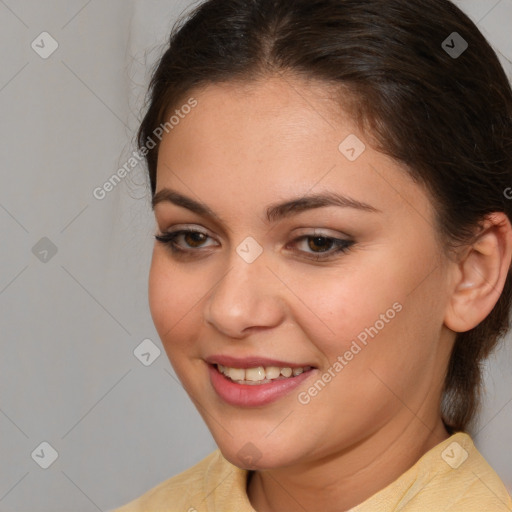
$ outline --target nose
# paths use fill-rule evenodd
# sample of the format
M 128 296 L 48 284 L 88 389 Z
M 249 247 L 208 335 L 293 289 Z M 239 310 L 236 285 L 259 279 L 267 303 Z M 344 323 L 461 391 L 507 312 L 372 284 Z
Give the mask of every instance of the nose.
M 255 262 L 248 263 L 235 254 L 230 262 L 230 268 L 213 290 L 205 303 L 204 315 L 206 322 L 225 335 L 232 338 L 242 338 L 247 336 L 256 329 L 277 327 L 284 319 L 286 310 L 279 281 L 269 269 L 263 257 L 258 258 Z

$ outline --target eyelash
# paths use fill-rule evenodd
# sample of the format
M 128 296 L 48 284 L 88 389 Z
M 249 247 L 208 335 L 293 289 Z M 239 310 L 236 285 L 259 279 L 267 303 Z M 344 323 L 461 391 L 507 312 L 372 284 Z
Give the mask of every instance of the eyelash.
M 297 238 L 292 241 L 293 244 L 303 241 L 318 239 L 332 243 L 332 245 L 328 250 L 319 252 L 295 251 L 305 255 L 306 258 L 316 261 L 322 261 L 327 260 L 338 254 L 342 254 L 348 252 L 355 243 L 353 240 L 344 239 L 340 239 L 316 233 L 309 235 L 304 235 Z M 202 231 L 196 230 L 180 230 L 157 235 L 154 237 L 158 242 L 166 246 L 176 257 L 188 257 L 192 258 L 197 255 L 198 251 L 203 247 L 185 249 L 179 246 L 176 240 L 181 236 L 198 234 L 207 237 L 205 241 L 212 238 Z

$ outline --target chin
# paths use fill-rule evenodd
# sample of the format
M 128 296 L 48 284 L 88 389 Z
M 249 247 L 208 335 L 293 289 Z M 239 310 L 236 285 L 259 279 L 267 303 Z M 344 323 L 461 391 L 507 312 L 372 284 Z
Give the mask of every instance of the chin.
M 279 453 L 270 455 L 262 452 L 254 443 L 248 442 L 237 451 L 227 448 L 219 447 L 224 457 L 232 464 L 241 469 L 248 470 L 265 470 L 274 469 L 286 466 L 293 462 L 291 459 L 282 457 Z
M 220 440 L 215 439 L 222 454 L 230 463 L 242 469 L 249 470 L 266 470 L 279 468 L 295 464 L 302 455 L 291 451 L 292 447 L 277 440 L 277 442 L 272 442 L 262 436 L 255 436 L 255 441 L 247 440 L 251 438 L 246 435 L 239 437 L 235 435 L 233 437 L 225 436 Z M 294 443 L 296 449 L 298 443 Z

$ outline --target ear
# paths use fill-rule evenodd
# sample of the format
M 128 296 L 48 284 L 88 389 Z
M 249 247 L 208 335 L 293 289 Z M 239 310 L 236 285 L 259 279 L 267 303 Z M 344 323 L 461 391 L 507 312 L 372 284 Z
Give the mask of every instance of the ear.
M 461 257 L 454 268 L 454 288 L 448 304 L 444 323 L 451 330 L 457 332 L 465 332 L 475 327 L 487 317 L 497 302 L 503 289 L 510 267 L 512 255 L 512 226 L 507 216 L 501 212 L 495 212 L 485 217 L 475 241 L 465 249 Z

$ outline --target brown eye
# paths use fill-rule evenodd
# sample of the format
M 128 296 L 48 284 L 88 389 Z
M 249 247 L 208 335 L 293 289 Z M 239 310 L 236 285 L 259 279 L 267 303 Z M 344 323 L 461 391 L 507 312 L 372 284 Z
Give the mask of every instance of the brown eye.
M 302 236 L 292 241 L 289 247 L 292 246 L 295 253 L 307 258 L 317 261 L 321 261 L 331 259 L 349 251 L 356 241 L 349 239 L 336 238 L 330 236 L 312 233 L 314 234 Z
M 179 230 L 174 232 L 170 232 L 155 236 L 156 240 L 168 247 L 171 251 L 184 253 L 187 252 L 191 254 L 195 252 L 199 253 L 200 250 L 210 248 L 219 244 L 211 237 L 207 234 L 199 231 L 191 230 Z
M 308 247 L 314 252 L 325 252 L 331 250 L 334 245 L 334 239 L 321 236 L 315 237 L 308 237 Z
M 184 233 L 183 237 L 186 244 L 190 247 L 196 248 L 199 247 L 204 244 L 209 237 L 203 233 L 197 232 L 189 232 L 185 234 Z

